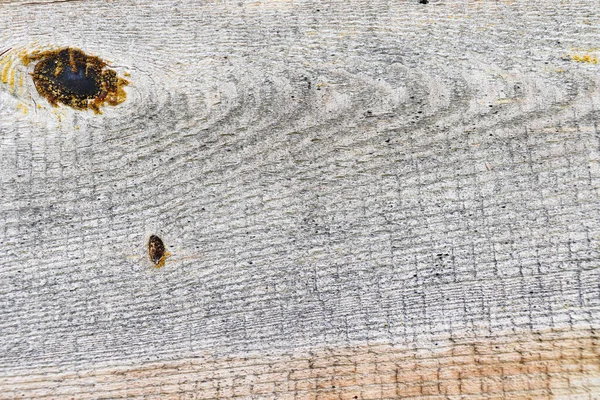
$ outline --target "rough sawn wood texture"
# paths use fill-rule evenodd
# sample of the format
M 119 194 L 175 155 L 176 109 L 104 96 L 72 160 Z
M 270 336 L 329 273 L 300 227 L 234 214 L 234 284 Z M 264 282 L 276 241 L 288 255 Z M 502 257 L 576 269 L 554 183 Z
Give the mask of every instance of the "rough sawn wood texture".
M 600 130 L 600 1 L 395 1 L 371 0 L 319 1 L 0 1 L 0 382 L 0 398 L 295 398 L 600 398 Z M 102 114 L 52 106 L 37 93 L 22 54 L 71 46 L 101 58 L 129 82 L 123 104 L 102 107 Z M 148 237 L 158 234 L 170 255 L 161 269 L 148 260 Z

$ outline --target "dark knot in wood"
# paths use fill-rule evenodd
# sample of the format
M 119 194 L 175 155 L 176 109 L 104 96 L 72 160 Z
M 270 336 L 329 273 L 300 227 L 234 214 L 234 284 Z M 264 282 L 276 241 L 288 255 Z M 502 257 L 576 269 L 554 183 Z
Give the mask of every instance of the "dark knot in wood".
M 34 69 L 32 75 L 37 91 L 42 97 L 46 98 L 51 105 L 56 106 L 60 103 L 79 110 L 91 109 L 96 113 L 100 113 L 100 106 L 105 104 L 116 105 L 124 101 L 126 97 L 123 87 L 128 84 L 127 80 L 118 77 L 115 71 L 107 67 L 107 63 L 95 56 L 91 56 L 78 49 L 72 48 L 63 48 L 57 50 L 35 53 L 26 57 L 26 62 L 39 60 Z

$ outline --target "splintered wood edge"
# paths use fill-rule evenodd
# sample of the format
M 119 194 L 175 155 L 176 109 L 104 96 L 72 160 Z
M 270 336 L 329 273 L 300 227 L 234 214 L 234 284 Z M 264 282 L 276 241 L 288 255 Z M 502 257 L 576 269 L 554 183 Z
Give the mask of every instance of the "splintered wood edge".
M 446 340 L 442 349 L 409 349 L 384 343 L 324 349 L 277 355 L 222 358 L 203 356 L 172 361 L 65 372 L 53 370 L 29 370 L 0 378 L 0 398 L 51 398 L 55 399 L 128 398 L 136 397 L 168 399 L 185 398 L 203 398 L 355 399 L 410 398 L 440 399 L 445 398 L 590 398 L 590 393 L 600 393 L 600 340 L 595 330 L 570 330 L 488 338 Z

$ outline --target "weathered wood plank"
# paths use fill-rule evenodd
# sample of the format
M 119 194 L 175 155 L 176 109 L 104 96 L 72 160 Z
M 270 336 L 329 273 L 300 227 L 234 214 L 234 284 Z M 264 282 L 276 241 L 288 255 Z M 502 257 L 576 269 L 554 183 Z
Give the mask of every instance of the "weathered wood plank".
M 424 398 L 437 399 L 450 397 L 471 398 L 512 398 L 585 397 L 600 392 L 600 349 L 596 332 L 582 331 L 560 331 L 523 335 L 496 336 L 490 339 L 457 338 L 451 341 L 442 340 L 427 348 L 403 348 L 382 344 L 377 344 L 314 349 L 310 352 L 280 353 L 276 355 L 254 354 L 224 358 L 202 356 L 171 361 L 65 371 L 55 368 L 29 370 L 24 374 L 14 374 L 0 380 L 6 397 L 21 398 L 52 398 L 72 396 L 79 399 L 127 397 L 132 398 L 244 398 L 248 397 L 292 399 L 325 398 L 345 399 L 362 398 Z
M 412 1 L 354 0 L 341 2 L 291 1 L 248 2 L 0 1 L 0 60 L 0 241 L 0 397 L 186 397 L 375 398 L 403 396 L 539 397 L 562 396 L 593 398 L 600 378 L 596 329 L 600 327 L 599 111 L 600 1 Z M 71 46 L 102 58 L 129 81 L 126 101 L 99 114 L 52 106 L 38 94 L 21 54 Z M 148 259 L 146 245 L 151 234 L 160 235 L 171 255 L 158 270 Z M 414 367 L 416 372 L 400 376 L 396 372 Z M 317 373 L 307 360 L 323 366 Z

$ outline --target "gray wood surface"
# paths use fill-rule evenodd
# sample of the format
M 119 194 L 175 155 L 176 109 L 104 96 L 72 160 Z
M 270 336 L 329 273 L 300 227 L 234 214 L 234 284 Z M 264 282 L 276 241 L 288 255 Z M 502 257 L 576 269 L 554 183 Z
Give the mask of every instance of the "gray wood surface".
M 413 353 L 452 345 L 456 339 L 475 342 L 550 332 L 585 332 L 586 347 L 597 356 L 600 321 L 600 134 L 598 127 L 600 96 L 600 0 L 556 1 L 364 1 L 114 1 L 0 1 L 0 56 L 0 391 L 8 397 L 83 397 L 82 392 L 43 390 L 56 374 L 165 363 L 204 357 L 229 360 L 384 344 Z M 97 114 L 48 105 L 39 95 L 19 54 L 71 45 L 102 58 L 129 81 L 126 102 Z M 146 242 L 152 233 L 161 236 L 171 254 L 163 268 L 155 269 L 147 258 Z M 568 386 L 586 398 L 597 398 L 600 370 L 593 361 L 593 379 Z M 128 394 L 125 380 L 107 397 L 157 395 L 147 390 Z M 18 380 L 39 372 L 38 389 L 19 389 Z M 364 398 L 403 396 L 396 368 L 395 394 L 358 394 Z M 163 394 L 176 397 L 204 391 L 199 386 Z M 279 397 L 268 391 L 237 393 L 241 397 Z M 317 386 L 307 389 L 306 396 L 325 396 Z M 206 397 L 233 397 L 236 393 L 216 391 Z M 546 386 L 541 397 L 559 393 Z

